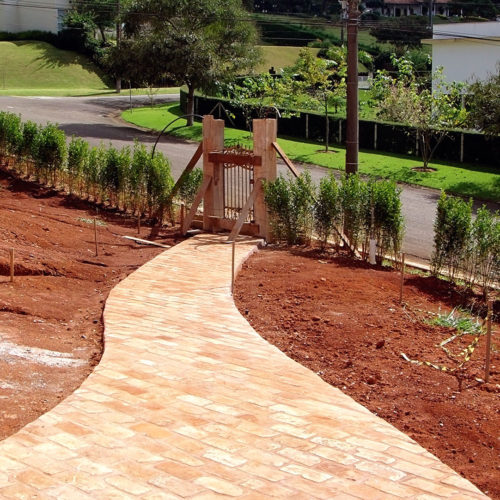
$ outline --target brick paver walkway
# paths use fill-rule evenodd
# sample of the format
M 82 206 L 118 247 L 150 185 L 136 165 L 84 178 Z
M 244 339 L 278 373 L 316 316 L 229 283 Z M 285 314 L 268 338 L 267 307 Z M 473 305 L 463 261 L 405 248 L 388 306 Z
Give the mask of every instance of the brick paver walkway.
M 238 497 L 248 499 L 261 498 L 312 499 L 479 498 L 484 496 L 474 487 L 403 434 L 374 415 L 260 338 L 235 308 L 229 291 L 231 245 L 222 244 L 219 236 L 205 235 L 188 240 L 162 254 L 127 278 L 112 291 L 105 308 L 105 351 L 100 364 L 79 390 L 49 412 L 0 444 L 0 498 L 110 499 L 135 497 L 157 499 Z M 256 245 L 247 241 L 237 245 L 237 262 L 241 262 Z

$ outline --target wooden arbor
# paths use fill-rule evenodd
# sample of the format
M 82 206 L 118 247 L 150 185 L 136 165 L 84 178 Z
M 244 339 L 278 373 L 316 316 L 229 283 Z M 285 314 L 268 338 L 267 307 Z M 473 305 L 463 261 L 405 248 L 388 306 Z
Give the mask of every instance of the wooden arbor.
M 183 225 L 182 232 L 186 233 L 190 226 L 201 202 L 203 199 L 203 229 L 209 231 L 229 230 L 230 234 L 228 240 L 233 240 L 239 233 L 252 235 L 270 239 L 270 230 L 267 209 L 264 201 L 263 180 L 275 180 L 277 174 L 276 149 L 277 124 L 275 119 L 257 119 L 253 121 L 253 132 L 254 138 L 253 151 L 239 146 L 224 148 L 224 121 L 214 119 L 213 115 L 206 115 L 203 120 L 203 140 L 189 167 L 203 155 L 203 181 Z

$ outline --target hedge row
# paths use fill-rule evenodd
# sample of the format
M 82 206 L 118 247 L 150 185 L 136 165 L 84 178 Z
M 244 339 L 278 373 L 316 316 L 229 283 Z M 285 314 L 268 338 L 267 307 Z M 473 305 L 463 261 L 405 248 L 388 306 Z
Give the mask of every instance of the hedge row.
M 435 159 L 457 162 L 476 163 L 500 167 L 500 137 L 488 137 L 482 134 L 469 131 L 465 132 L 453 131 L 440 145 L 434 156 Z M 415 131 L 410 127 L 402 125 L 385 123 L 367 120 L 359 120 L 359 145 L 361 149 L 377 150 L 388 153 L 418 155 Z M 299 116 L 283 118 L 278 118 L 278 129 L 280 134 L 301 139 L 308 139 L 324 141 L 325 127 L 324 114 L 312 112 L 301 112 Z M 232 124 L 223 113 L 220 118 L 226 120 L 226 125 L 245 130 L 246 124 L 245 119 L 240 110 L 232 105 L 228 100 L 195 95 L 195 113 L 202 115 L 210 113 L 219 102 L 234 116 Z M 345 144 L 346 130 L 346 120 L 330 117 L 330 132 L 329 141 L 339 144 Z M 180 97 L 181 109 L 186 112 L 187 95 L 181 88 Z M 255 112 L 253 117 L 258 118 Z
M 0 162 L 10 167 L 18 173 L 53 187 L 65 189 L 69 192 L 88 199 L 140 215 L 146 214 L 160 222 L 171 207 L 171 192 L 174 184 L 168 159 L 158 152 L 153 157 L 143 144 L 136 142 L 133 148 L 125 147 L 119 150 L 111 146 L 102 146 L 90 147 L 87 142 L 74 136 L 68 141 L 63 131 L 53 124 L 41 126 L 29 121 L 22 123 L 19 116 L 6 112 L 0 112 Z M 199 172 L 195 171 L 181 192 L 188 198 L 192 198 L 192 191 L 197 189 L 190 184 L 199 184 Z
M 312 182 L 307 170 L 297 178 L 279 176 L 275 181 L 266 183 L 264 187 L 266 203 L 269 211 L 274 237 L 278 240 L 292 244 L 309 241 L 314 232 L 324 247 L 332 239 L 338 243 L 339 235 L 345 231 L 353 248 L 362 248 L 362 256 L 367 260 L 370 238 L 377 241 L 377 262 L 381 262 L 385 255 L 391 253 L 396 257 L 400 252 L 404 229 L 404 221 L 399 189 L 393 181 L 362 181 L 358 175 L 344 176 L 339 183 L 333 174 L 323 178 L 317 187 Z
M 500 213 L 490 211 L 484 206 L 477 210 L 476 219 L 472 219 L 472 200 L 467 202 L 460 198 L 450 197 L 443 192 L 438 203 L 436 220 L 434 226 L 434 250 L 431 261 L 433 274 L 437 274 L 446 272 L 452 280 L 458 277 L 463 280 L 470 287 L 480 284 L 486 296 L 488 288 L 500 285 Z

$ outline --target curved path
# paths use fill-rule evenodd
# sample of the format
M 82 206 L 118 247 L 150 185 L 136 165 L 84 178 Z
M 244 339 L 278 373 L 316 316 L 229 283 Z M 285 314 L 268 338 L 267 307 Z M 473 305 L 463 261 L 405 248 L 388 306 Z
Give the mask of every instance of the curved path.
M 286 356 L 258 336 L 234 306 L 229 289 L 231 248 L 217 235 L 202 235 L 184 242 L 153 259 L 118 285 L 110 295 L 105 308 L 105 351 L 100 364 L 80 388 L 59 405 L 0 444 L 0 498 L 102 499 L 129 498 L 157 499 L 238 497 L 242 498 L 337 499 L 447 498 L 452 499 L 485 498 L 477 489 L 400 432 Z M 255 247 L 255 241 L 244 240 L 237 245 L 236 263 L 241 263 Z

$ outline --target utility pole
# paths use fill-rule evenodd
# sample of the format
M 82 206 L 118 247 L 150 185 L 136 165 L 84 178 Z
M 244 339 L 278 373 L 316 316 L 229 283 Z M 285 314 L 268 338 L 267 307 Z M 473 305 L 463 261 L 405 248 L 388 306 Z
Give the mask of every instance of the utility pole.
M 346 145 L 346 161 L 345 166 L 346 174 L 348 175 L 357 173 L 358 169 L 359 133 L 358 110 L 358 0 L 348 0 L 347 39 L 347 122 Z
M 121 21 L 120 14 L 121 16 L 120 9 L 120 0 L 117 0 L 117 13 L 116 34 L 116 40 L 117 46 L 119 49 L 121 42 Z M 121 77 L 117 75 L 116 82 L 116 93 L 120 93 L 121 91 Z

